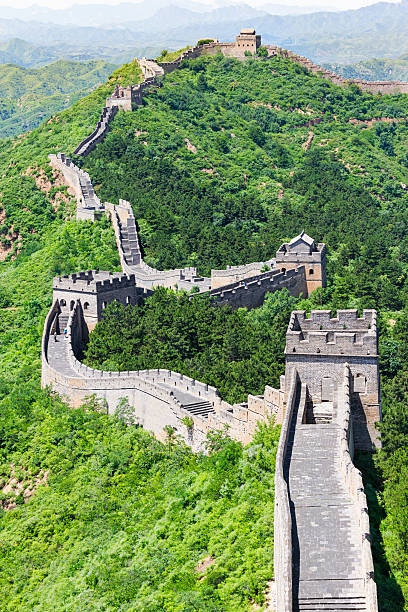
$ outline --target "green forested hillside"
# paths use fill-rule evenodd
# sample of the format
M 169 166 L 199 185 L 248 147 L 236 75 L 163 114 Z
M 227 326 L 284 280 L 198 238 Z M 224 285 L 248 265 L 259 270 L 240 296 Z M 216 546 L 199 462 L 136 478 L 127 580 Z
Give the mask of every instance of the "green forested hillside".
M 160 291 L 140 309 L 118 309 L 92 333 L 87 360 L 108 367 L 172 367 L 219 385 L 224 398 L 235 400 L 275 382 L 283 369 L 283 335 L 291 308 L 375 307 L 379 310 L 383 408 L 383 449 L 372 458 L 360 455 L 369 496 L 380 610 L 386 612 L 408 610 L 407 498 L 408 386 L 407 226 L 408 222 L 407 96 L 370 96 L 353 87 L 340 89 L 283 59 L 244 62 L 218 57 L 193 60 L 164 79 L 164 84 L 133 113 L 118 113 L 106 138 L 82 164 L 103 199 L 127 198 L 135 209 L 147 261 L 159 267 L 192 264 L 202 270 L 271 257 L 279 244 L 303 230 L 328 245 L 328 289 L 315 291 L 308 300 L 294 300 L 284 293 L 271 295 L 262 308 L 248 313 L 213 308 Z M 195 456 L 172 437 L 163 445 L 116 417 L 103 416 L 92 401 L 83 409 L 72 411 L 53 395 L 39 390 L 39 338 L 51 295 L 52 275 L 88 268 L 119 269 L 113 233 L 107 221 L 95 223 L 69 221 L 74 203 L 46 163 L 49 152 L 70 152 L 93 127 L 106 95 L 118 81 L 125 84 L 139 79 L 138 67 L 131 63 L 115 73 L 108 84 L 22 138 L 0 144 L 1 241 L 4 260 L 0 268 L 0 445 L 4 512 L 0 517 L 0 593 L 5 610 L 85 609 L 245 611 L 264 601 L 267 584 L 273 575 L 273 474 L 278 428 L 266 427 L 246 450 L 219 434 L 209 440 L 210 457 Z M 368 123 L 371 118 L 394 118 L 395 122 Z M 304 124 L 320 117 L 323 122 L 313 127 Z
M 37 69 L 29 69 L 13 64 L 0 64 L 0 137 L 11 136 L 35 128 L 45 119 L 72 105 L 75 101 L 87 94 L 100 84 L 104 82 L 114 69 L 115 65 L 104 61 L 76 62 L 60 60 L 56 62 Z

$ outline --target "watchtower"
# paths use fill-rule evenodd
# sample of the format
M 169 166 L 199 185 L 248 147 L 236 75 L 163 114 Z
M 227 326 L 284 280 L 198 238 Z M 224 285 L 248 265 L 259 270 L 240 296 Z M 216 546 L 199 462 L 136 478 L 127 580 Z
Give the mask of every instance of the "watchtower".
M 306 384 L 311 405 L 311 410 L 335 417 L 338 392 L 344 382 L 344 365 L 349 364 L 352 380 L 350 392 L 351 398 L 353 426 L 357 448 L 370 449 L 378 436 L 373 425 L 381 419 L 378 353 L 377 314 L 375 310 L 363 310 L 363 317 L 358 317 L 357 310 L 339 310 L 336 317 L 331 317 L 330 310 L 311 311 L 309 318 L 304 311 L 293 311 L 286 336 L 286 348 L 285 391 L 287 392 L 294 369 L 298 372 L 301 382 Z
M 140 88 L 131 86 L 123 87 L 116 85 L 114 90 L 111 96 L 106 99 L 106 108 L 116 107 L 121 108 L 126 111 L 132 111 L 133 105 L 139 103 L 140 92 Z
M 314 240 L 303 231 L 299 235 L 292 239 L 289 243 L 285 243 L 280 246 L 276 254 L 276 267 L 285 272 L 288 270 L 295 269 L 300 265 L 304 264 L 306 273 L 306 283 L 308 296 L 315 289 L 319 287 L 326 287 L 327 283 L 326 270 L 326 244 L 320 243 L 316 246 Z
M 136 305 L 144 299 L 146 293 L 144 289 L 136 286 L 134 275 L 92 270 L 54 278 L 53 285 L 53 301 L 58 300 L 62 315 L 69 315 L 78 300 L 81 304 L 85 320 L 91 331 L 100 319 L 107 305 L 114 301 L 124 304 Z
M 256 34 L 255 28 L 245 28 L 241 30 L 240 34 L 236 36 L 236 49 L 239 55 L 244 55 L 245 51 L 249 51 L 251 54 L 255 54 L 257 50 L 261 44 L 261 36 Z

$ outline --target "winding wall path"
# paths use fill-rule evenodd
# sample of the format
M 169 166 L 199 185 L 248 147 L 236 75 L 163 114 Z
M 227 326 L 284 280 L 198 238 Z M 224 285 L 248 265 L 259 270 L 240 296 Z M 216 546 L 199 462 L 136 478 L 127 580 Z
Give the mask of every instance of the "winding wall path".
M 378 612 L 370 543 L 368 511 L 361 476 L 352 463 L 353 437 L 350 415 L 350 372 L 346 363 L 343 383 L 339 388 L 330 411 L 331 423 L 306 424 L 308 387 L 296 371 L 286 377 L 280 390 L 267 387 L 263 396 L 249 396 L 247 402 L 232 406 L 221 400 L 216 389 L 173 372 L 162 370 L 130 372 L 103 372 L 84 366 L 79 358 L 88 333 L 79 300 L 67 320 L 62 317 L 57 300 L 46 318 L 42 348 L 42 382 L 67 397 L 72 405 L 79 405 L 91 394 L 105 402 L 107 411 L 112 413 L 120 404 L 122 398 L 127 397 L 139 423 L 159 437 L 163 436 L 163 425 L 171 425 L 194 449 L 201 449 L 208 431 L 229 425 L 231 436 L 245 443 L 250 440 L 258 421 L 274 415 L 283 424 L 277 455 L 275 489 L 275 571 L 278 612 L 290 612 L 300 610 L 354 610 Z M 194 278 L 196 271 L 192 268 L 163 273 L 145 265 L 141 256 L 133 214 L 128 203 L 121 201 L 118 206 L 106 205 L 112 217 L 124 272 L 137 272 L 142 283 L 161 284 L 174 273 L 178 283 L 195 281 L 208 290 L 209 279 Z M 288 275 L 275 271 L 216 288 L 220 299 L 233 301 L 237 296 L 249 294 L 252 286 L 284 286 L 283 281 L 301 279 L 301 269 Z M 93 204 L 88 209 L 95 211 L 100 208 L 100 202 L 88 185 L 88 197 L 84 193 L 84 183 L 78 177 L 73 167 L 60 155 L 50 159 L 78 191 L 79 202 Z M 195 51 L 191 50 L 183 57 L 194 57 Z M 66 339 L 61 332 L 66 325 L 68 333 Z

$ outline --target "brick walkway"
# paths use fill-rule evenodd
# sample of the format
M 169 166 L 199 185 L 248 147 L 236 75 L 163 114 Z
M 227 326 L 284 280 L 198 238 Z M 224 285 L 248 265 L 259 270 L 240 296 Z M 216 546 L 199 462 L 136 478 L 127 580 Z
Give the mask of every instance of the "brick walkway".
M 294 598 L 294 610 L 366 610 L 363 588 L 361 545 L 357 517 L 341 473 L 339 463 L 340 429 L 337 424 L 292 425 L 285 465 L 285 477 L 288 483 L 291 504 L 294 572 L 293 576 Z

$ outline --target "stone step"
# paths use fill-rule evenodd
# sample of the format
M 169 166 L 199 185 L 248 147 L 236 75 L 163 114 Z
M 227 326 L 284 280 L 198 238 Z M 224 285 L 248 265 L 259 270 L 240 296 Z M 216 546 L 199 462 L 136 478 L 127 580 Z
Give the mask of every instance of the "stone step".
M 60 314 L 58 318 L 59 328 L 60 335 L 61 334 L 63 334 L 64 330 L 67 326 L 69 317 L 68 315 L 62 315 Z
M 337 597 L 305 598 L 299 599 L 298 606 L 294 606 L 295 610 L 312 612 L 313 611 L 331 611 L 335 612 L 346 611 L 364 611 L 367 609 L 365 599 L 366 598 L 357 596 L 355 597 L 352 596 L 348 597 Z
M 215 412 L 213 407 L 211 403 L 207 401 L 199 402 L 189 404 L 182 404 L 182 407 L 186 410 L 190 412 L 194 415 L 208 417 L 208 414 Z

